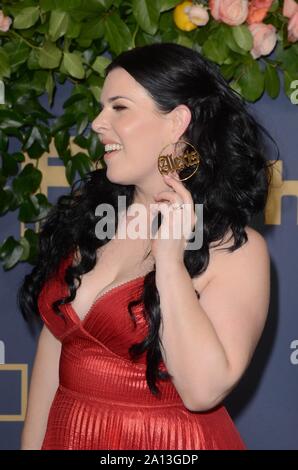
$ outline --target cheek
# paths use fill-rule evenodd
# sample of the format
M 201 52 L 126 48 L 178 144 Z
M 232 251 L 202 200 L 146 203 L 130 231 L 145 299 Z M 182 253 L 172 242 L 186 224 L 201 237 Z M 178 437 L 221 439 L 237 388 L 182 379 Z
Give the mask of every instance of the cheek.
M 155 154 L 160 152 L 164 143 L 163 123 L 155 119 L 150 118 L 146 119 L 139 119 L 135 118 L 125 123 L 122 127 L 122 136 L 127 148 L 135 154 L 141 150 L 143 154 Z

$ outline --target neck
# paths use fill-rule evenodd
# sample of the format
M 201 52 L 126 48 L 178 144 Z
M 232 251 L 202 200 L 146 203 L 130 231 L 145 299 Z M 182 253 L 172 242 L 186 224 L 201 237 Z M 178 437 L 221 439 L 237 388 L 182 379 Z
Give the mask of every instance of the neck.
M 144 205 L 148 211 L 150 208 L 150 204 L 156 204 L 157 202 L 153 196 L 157 194 L 162 191 L 173 191 L 162 179 L 158 179 L 158 181 L 154 184 L 151 179 L 150 185 L 144 186 L 140 186 L 136 185 L 135 188 L 133 200 L 133 203 L 138 203 Z

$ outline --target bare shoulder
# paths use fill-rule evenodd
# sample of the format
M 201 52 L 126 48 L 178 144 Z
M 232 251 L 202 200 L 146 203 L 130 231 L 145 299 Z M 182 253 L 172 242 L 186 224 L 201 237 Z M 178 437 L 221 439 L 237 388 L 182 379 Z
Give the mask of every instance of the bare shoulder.
M 264 237 L 256 230 L 246 225 L 245 230 L 247 237 L 247 241 L 239 248 L 231 252 L 223 248 L 227 248 L 233 245 L 233 240 L 232 233 L 230 232 L 225 236 L 221 245 L 217 247 L 212 246 L 210 249 L 210 272 L 213 276 L 218 274 L 222 271 L 226 272 L 228 265 L 232 270 L 233 266 L 237 268 L 249 268 L 249 266 L 256 268 L 262 264 L 266 265 L 270 262 L 270 258 L 267 243 Z
M 260 276 L 265 276 L 269 269 L 270 259 L 267 244 L 265 239 L 259 232 L 246 225 L 245 229 L 247 236 L 247 241 L 239 248 L 231 252 L 226 249 L 234 243 L 232 231 L 229 231 L 224 237 L 220 244 L 216 243 L 211 244 L 209 248 L 209 263 L 206 270 L 198 276 L 192 279 L 194 288 L 201 294 L 214 280 L 224 276 L 226 280 L 228 277 L 233 283 L 233 277 L 236 283 L 240 278 L 239 273 L 246 271 L 248 276 L 250 271 L 254 276 L 259 270 Z

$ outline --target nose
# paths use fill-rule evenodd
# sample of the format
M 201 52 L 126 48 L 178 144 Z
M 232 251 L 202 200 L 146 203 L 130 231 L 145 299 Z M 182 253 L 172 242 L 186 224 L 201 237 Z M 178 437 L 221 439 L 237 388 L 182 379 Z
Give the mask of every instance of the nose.
M 107 128 L 108 126 L 107 120 L 104 118 L 103 114 L 104 114 L 102 110 L 98 115 L 92 122 L 91 126 L 93 131 L 97 133 L 101 132 L 101 130 Z

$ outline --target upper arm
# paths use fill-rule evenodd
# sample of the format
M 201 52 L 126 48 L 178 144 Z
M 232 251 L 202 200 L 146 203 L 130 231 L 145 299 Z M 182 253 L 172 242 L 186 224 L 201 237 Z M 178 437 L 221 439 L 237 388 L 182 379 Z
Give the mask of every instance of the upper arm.
M 231 388 L 240 378 L 250 361 L 264 327 L 268 311 L 270 291 L 270 258 L 265 240 L 259 233 L 252 229 L 246 229 L 248 240 L 243 246 L 231 253 L 223 251 L 215 255 L 212 269 L 213 275 L 210 281 L 200 295 L 200 303 L 209 318 L 224 349 L 229 367 Z M 193 285 L 196 287 L 196 280 Z

